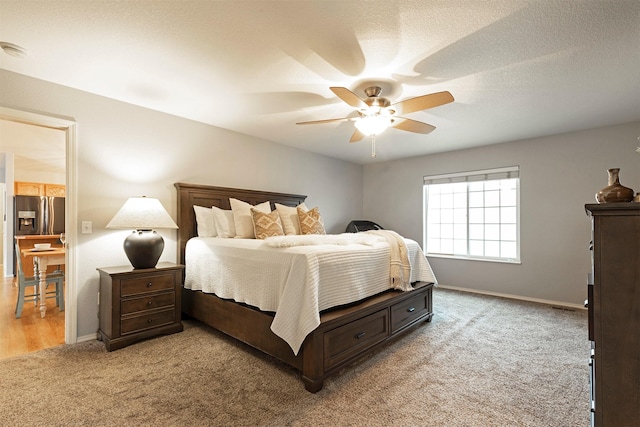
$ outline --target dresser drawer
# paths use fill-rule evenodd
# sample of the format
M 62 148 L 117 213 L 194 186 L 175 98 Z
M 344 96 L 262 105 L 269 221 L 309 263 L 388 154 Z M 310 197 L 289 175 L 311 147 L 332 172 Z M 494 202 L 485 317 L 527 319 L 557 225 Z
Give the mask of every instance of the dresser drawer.
M 142 330 L 154 328 L 173 323 L 175 319 L 175 310 L 172 308 L 168 310 L 159 311 L 144 315 L 125 318 L 121 319 L 121 333 L 122 335 L 130 333 L 138 332 Z
M 121 301 L 121 314 L 123 315 L 142 311 L 152 309 L 164 307 L 173 306 L 175 302 L 175 293 L 173 292 L 167 292 L 141 297 L 133 298 Z
M 430 301 L 431 293 L 427 292 L 422 292 L 406 300 L 392 306 L 391 307 L 391 334 L 409 325 L 430 313 L 431 307 Z
M 175 289 L 175 284 L 174 275 L 172 274 L 167 274 L 147 275 L 143 277 L 124 279 L 121 282 L 121 296 L 125 297 L 126 296 L 134 295 L 171 289 Z
M 335 366 L 385 339 L 389 336 L 388 321 L 388 310 L 384 309 L 343 326 L 341 326 L 329 331 L 324 334 L 324 365 L 326 370 Z

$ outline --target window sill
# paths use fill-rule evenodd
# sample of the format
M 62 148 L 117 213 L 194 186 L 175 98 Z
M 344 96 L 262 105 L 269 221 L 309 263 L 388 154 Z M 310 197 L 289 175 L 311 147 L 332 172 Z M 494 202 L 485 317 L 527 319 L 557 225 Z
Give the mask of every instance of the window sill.
M 439 254 L 432 254 L 428 253 L 424 255 L 427 257 L 436 258 L 450 259 L 470 261 L 476 261 L 497 263 L 510 264 L 515 264 L 519 265 L 522 264 L 521 259 L 505 259 L 493 258 L 471 257 L 462 256 Z

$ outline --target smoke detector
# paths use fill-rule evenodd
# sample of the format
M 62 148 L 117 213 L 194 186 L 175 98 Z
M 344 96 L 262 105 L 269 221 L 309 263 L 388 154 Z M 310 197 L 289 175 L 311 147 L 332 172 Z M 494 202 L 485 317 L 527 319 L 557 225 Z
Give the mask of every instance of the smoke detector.
M 4 42 L 0 42 L 0 48 L 7 54 L 14 57 L 21 58 L 27 56 L 27 52 L 26 49 L 22 48 L 22 47 L 12 43 Z

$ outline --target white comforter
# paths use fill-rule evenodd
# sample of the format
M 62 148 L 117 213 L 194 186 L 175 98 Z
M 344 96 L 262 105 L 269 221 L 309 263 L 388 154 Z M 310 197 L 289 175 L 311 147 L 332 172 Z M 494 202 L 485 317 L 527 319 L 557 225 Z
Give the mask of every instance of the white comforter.
M 313 240 L 300 236 L 287 236 L 265 240 L 249 239 L 191 238 L 186 247 L 186 271 L 185 288 L 211 293 L 223 298 L 245 303 L 265 311 L 276 312 L 270 329 L 289 344 L 296 355 L 305 337 L 320 324 L 320 311 L 336 306 L 351 303 L 394 287 L 398 288 L 391 275 L 392 263 L 389 239 L 379 235 L 364 233 L 346 233 L 339 235 L 317 236 Z M 411 239 L 405 239 L 407 258 L 410 265 L 409 282 L 436 282 L 435 277 L 418 244 Z

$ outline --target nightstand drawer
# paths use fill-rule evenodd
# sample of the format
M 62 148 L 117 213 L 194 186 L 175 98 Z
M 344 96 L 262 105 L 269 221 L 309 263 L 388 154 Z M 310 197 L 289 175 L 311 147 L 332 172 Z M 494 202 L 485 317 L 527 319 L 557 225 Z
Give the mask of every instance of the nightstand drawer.
M 121 302 L 121 312 L 123 315 L 162 307 L 173 306 L 175 302 L 175 294 L 173 291 L 159 294 L 142 297 L 128 299 Z
M 168 310 L 160 311 L 145 315 L 126 318 L 123 318 L 121 322 L 121 332 L 123 335 L 129 333 L 138 332 L 142 330 L 154 328 L 164 325 L 173 323 L 175 319 L 175 311 L 172 309 Z
M 156 275 L 149 275 L 142 277 L 127 279 L 123 279 L 121 283 L 121 295 L 122 297 L 164 290 L 169 290 L 175 287 L 174 274 L 158 274 Z
M 431 307 L 429 299 L 432 295 L 429 293 L 422 293 L 397 304 L 396 304 L 391 307 L 391 334 L 409 325 L 430 313 Z

